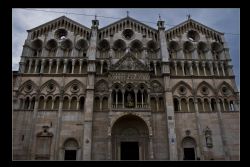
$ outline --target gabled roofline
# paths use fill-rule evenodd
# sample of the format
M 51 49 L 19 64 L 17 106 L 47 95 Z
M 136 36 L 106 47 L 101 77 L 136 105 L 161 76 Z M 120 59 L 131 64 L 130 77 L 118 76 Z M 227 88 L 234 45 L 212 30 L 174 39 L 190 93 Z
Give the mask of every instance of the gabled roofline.
M 31 29 L 27 30 L 27 32 L 30 32 L 40 28 L 47 25 L 62 19 L 65 19 L 73 23 L 74 24 L 75 24 L 81 27 L 86 29 L 91 30 L 91 29 L 73 20 L 63 15 L 63 16 L 57 18 L 48 22 L 43 24 Z
M 169 29 L 164 32 L 168 33 L 170 31 L 182 26 L 187 23 L 189 22 L 193 22 L 200 25 L 201 26 L 205 27 L 205 28 L 215 32 L 221 35 L 224 35 L 224 33 L 220 32 L 209 27 L 201 23 L 199 23 L 199 22 L 194 20 L 190 18 L 190 19 L 187 20 Z
M 100 31 L 106 29 L 106 28 L 111 26 L 112 25 L 116 24 L 125 20 L 128 19 L 133 20 L 131 21 L 137 22 L 141 24 L 146 27 L 155 31 L 156 31 L 158 30 L 154 28 L 139 21 L 129 16 L 127 16 L 123 18 L 110 24 L 99 29 Z

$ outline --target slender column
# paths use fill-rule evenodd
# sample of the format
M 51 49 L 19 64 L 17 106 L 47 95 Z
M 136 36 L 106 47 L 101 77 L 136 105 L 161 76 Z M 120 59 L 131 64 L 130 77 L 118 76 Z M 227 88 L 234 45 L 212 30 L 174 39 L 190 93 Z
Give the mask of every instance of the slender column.
M 72 61 L 72 69 L 71 74 L 75 73 L 74 72 L 75 60 L 74 58 Z
M 28 73 L 30 73 L 31 67 L 33 61 L 34 60 L 30 59 L 29 64 Z
M 116 108 L 118 108 L 118 92 L 116 90 Z
M 199 62 L 197 60 L 195 63 L 197 69 L 197 73 L 199 77 L 200 76 L 199 67 Z
M 207 76 L 205 66 L 205 62 L 203 60 L 202 65 L 204 73 L 204 76 Z
M 122 90 L 122 108 L 125 108 L 124 101 L 125 90 Z
M 221 68 L 222 68 L 223 76 L 225 76 L 224 66 L 223 62 L 220 62 Z
M 43 110 L 45 110 L 47 105 L 47 100 L 48 99 L 44 100 L 44 103 Z
M 186 112 L 190 112 L 189 103 L 189 101 L 187 101 L 187 107 L 188 111 Z
M 218 65 L 218 62 L 215 62 L 216 69 L 217 71 L 217 75 L 220 76 Z
M 63 74 L 67 73 L 66 72 L 67 64 L 67 59 L 64 59 L 64 63 Z
M 143 91 L 142 93 L 142 102 L 141 100 L 142 104 L 142 109 L 143 107 L 143 102 L 144 104 L 143 97 Z
M 102 111 L 102 104 L 103 98 L 101 98 L 100 101 L 99 111 Z
M 208 103 L 209 103 L 209 107 L 211 112 L 212 112 L 212 108 L 210 100 Z
M 179 111 L 182 111 L 181 102 L 182 101 L 178 99 L 179 107 Z
M 183 76 L 185 76 L 184 65 L 184 61 L 181 61 L 181 64 Z
M 60 59 L 57 59 L 57 65 L 56 70 L 56 74 L 58 74 L 58 70 L 60 63 Z
M 222 100 L 222 104 L 223 104 L 224 111 L 226 111 L 226 109 L 225 105 L 224 100 Z
M 50 75 L 52 63 L 52 59 L 50 59 L 49 62 L 49 70 L 48 72 Z
M 137 105 L 137 96 L 138 90 L 135 90 L 135 108 L 139 107 Z
M 203 112 L 205 112 L 205 110 L 204 101 L 202 101 Z
M 213 65 L 211 61 L 209 61 L 209 66 L 211 75 L 213 76 L 214 74 L 213 69 Z
M 103 74 L 103 60 L 101 60 L 101 69 L 100 74 Z
M 44 67 L 45 59 L 42 59 L 41 68 L 40 74 L 41 73 L 43 73 Z
M 156 101 L 156 110 L 158 113 L 159 109 L 159 98 L 157 96 Z
M 233 101 L 234 109 L 235 111 L 239 111 L 239 107 L 236 101 Z
M 174 61 L 174 64 L 176 76 L 178 75 L 177 71 L 178 73 L 177 68 L 177 63 L 178 62 Z
M 193 74 L 192 61 L 188 61 L 189 71 L 190 71 L 190 75 L 194 75 Z
M 39 60 L 37 58 L 35 62 L 35 67 L 33 73 L 36 73 Z
M 80 63 L 79 74 L 81 74 L 82 70 L 82 65 L 83 61 L 84 60 L 80 59 Z
M 79 106 L 80 100 L 78 98 L 77 103 L 76 109 L 79 110 Z
M 54 109 L 54 104 L 55 100 L 52 100 L 52 104 L 51 109 Z

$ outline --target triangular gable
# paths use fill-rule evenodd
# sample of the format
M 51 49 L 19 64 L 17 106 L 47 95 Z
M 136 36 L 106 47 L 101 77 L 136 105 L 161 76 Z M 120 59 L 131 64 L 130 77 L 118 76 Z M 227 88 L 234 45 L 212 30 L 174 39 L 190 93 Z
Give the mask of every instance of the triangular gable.
M 131 29 L 130 24 L 132 24 L 130 23 L 135 24 L 146 29 L 146 31 L 150 31 L 157 32 L 157 30 L 156 29 L 145 24 L 135 19 L 128 16 L 124 18 L 117 21 L 106 26 L 99 29 L 99 31 L 106 31 L 111 28 L 114 27 L 118 26 L 116 25 L 120 26 L 121 23 L 123 25 L 125 22 L 125 27 L 123 26 L 122 25 L 123 29 L 127 28 L 127 22 L 129 22 L 129 26 Z
M 182 34 L 186 32 L 187 31 L 192 29 L 197 31 L 201 33 L 206 35 L 207 36 L 212 38 L 213 39 L 220 41 L 222 41 L 221 39 L 221 35 L 225 35 L 224 34 L 220 32 L 206 26 L 192 19 L 189 19 L 178 25 L 167 30 L 166 29 L 166 33 L 167 39 L 170 39 L 174 38 L 180 34 Z
M 63 27 L 68 30 L 82 35 L 85 34 L 85 35 L 90 33 L 91 29 L 83 25 L 82 25 L 75 21 L 70 19 L 65 16 L 62 16 L 58 18 L 41 25 L 36 27 L 26 31 L 29 32 L 33 32 L 33 38 L 36 37 L 40 36 L 54 29 L 58 28 Z
M 133 55 L 131 53 L 127 53 L 124 57 L 121 58 L 118 62 L 111 66 L 111 70 L 126 71 L 134 70 L 135 71 L 148 71 L 148 68 L 140 61 Z

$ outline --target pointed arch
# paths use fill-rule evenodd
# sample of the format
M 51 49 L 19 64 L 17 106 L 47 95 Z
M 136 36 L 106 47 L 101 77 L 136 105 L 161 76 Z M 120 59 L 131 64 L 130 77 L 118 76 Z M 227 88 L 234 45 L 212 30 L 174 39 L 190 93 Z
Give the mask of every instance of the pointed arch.
M 178 82 L 177 84 L 174 84 L 176 85 L 172 87 L 172 92 L 174 93 L 179 86 L 183 85 L 187 88 L 188 88 L 191 94 L 193 94 L 193 88 L 187 83 L 183 81 Z
M 84 89 L 86 88 L 84 84 L 78 80 L 76 79 L 73 80 L 66 84 L 64 89 L 66 90 L 71 86 L 75 84 Z
M 43 84 L 42 85 L 40 88 L 40 92 L 41 91 L 46 87 L 51 84 L 55 85 L 60 91 L 60 87 L 61 88 L 57 81 L 53 80 L 55 79 L 51 79 L 47 81 Z
M 18 90 L 19 90 L 20 93 L 26 86 L 30 85 L 34 88 L 32 89 L 36 91 L 38 88 L 38 87 L 32 80 L 28 80 L 26 81 L 20 86 Z
M 202 82 L 198 84 L 196 89 L 195 90 L 196 95 L 200 87 L 201 88 L 202 86 L 206 86 L 213 92 L 211 93 L 216 94 L 216 92 L 214 88 L 207 82 L 206 81 L 202 81 Z
M 222 87 L 225 86 L 233 93 L 235 92 L 234 88 L 228 83 L 224 81 L 218 85 L 217 89 L 220 90 L 221 90 Z

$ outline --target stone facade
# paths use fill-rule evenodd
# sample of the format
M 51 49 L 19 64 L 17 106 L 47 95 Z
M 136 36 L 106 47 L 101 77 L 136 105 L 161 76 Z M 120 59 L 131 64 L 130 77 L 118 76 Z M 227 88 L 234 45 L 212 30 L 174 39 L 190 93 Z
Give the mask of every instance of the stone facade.
M 27 31 L 28 36 L 24 44 L 21 58 L 19 71 L 13 73 L 13 160 L 62 160 L 66 159 L 87 160 L 117 160 L 129 158 L 127 154 L 135 154 L 135 159 L 146 160 L 181 160 L 185 159 L 216 160 L 239 160 L 239 97 L 227 44 L 222 33 L 207 27 L 189 18 L 185 22 L 165 31 L 164 21 L 158 20 L 158 30 L 148 26 L 128 16 L 110 25 L 99 29 L 98 20 L 93 20 L 91 28 L 86 27 L 64 16 Z M 135 151 L 129 152 L 128 147 Z

